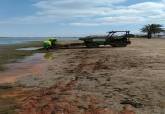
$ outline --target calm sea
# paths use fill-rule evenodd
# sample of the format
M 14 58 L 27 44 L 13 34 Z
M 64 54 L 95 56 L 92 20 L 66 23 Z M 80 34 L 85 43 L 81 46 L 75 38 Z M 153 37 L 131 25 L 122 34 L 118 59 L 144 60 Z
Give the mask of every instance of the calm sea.
M 6 38 L 0 37 L 0 44 L 11 44 L 24 43 L 31 41 L 42 41 L 47 39 L 49 38 L 41 37 L 4 37 Z M 57 39 L 64 40 L 70 40 L 79 39 L 77 38 L 66 37 L 64 38 L 59 38 Z

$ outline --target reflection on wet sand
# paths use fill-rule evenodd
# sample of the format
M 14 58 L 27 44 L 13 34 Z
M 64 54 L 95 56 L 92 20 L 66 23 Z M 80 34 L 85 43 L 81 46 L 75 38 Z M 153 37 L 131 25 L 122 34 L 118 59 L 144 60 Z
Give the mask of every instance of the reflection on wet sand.
M 12 83 L 16 81 L 17 79 L 18 78 L 23 76 L 34 75 L 39 76 L 42 72 L 46 66 L 46 64 L 48 60 L 52 60 L 53 59 L 52 54 L 53 53 L 49 52 L 47 53 L 37 53 L 32 56 L 27 57 L 23 60 L 19 60 L 15 63 L 7 64 L 6 66 L 8 69 L 6 71 L 0 72 L 0 75 L 1 79 L 0 84 L 5 83 Z
M 49 53 L 45 53 L 44 58 L 48 60 L 50 60 L 54 59 L 53 54 L 52 52 L 47 52 Z

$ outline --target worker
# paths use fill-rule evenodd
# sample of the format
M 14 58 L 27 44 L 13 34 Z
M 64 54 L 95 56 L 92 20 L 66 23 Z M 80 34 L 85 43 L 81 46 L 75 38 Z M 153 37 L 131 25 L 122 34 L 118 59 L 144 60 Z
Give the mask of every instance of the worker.
M 48 50 L 52 47 L 52 45 L 51 41 L 47 40 L 43 42 L 43 47 Z
M 50 38 L 49 40 L 51 43 L 51 47 L 54 48 L 56 47 L 57 41 L 56 39 Z

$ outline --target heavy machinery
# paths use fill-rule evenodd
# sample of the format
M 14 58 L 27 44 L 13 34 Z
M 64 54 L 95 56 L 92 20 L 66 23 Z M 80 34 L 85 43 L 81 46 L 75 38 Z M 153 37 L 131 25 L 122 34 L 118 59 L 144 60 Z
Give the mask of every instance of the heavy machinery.
M 131 44 L 131 42 L 129 38 L 130 34 L 130 31 L 110 31 L 107 36 L 90 36 L 83 38 L 78 39 L 84 41 L 85 46 L 89 48 L 96 48 L 100 46 L 101 45 L 105 45 L 103 46 L 107 45 L 111 45 L 113 47 L 125 47 L 129 44 Z M 118 33 L 119 33 L 121 34 L 122 32 L 122 35 L 114 35 Z

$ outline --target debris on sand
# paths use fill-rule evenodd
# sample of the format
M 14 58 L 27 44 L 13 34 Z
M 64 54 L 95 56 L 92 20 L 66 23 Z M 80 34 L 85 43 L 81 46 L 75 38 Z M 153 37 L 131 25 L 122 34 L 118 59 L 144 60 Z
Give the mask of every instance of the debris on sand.
M 124 105 L 122 112 L 121 110 L 120 114 L 135 114 L 135 112 L 133 110 L 131 105 L 127 105 L 125 107 Z
M 0 84 L 0 90 L 12 89 L 14 87 L 10 84 Z
M 86 109 L 83 105 L 83 103 L 81 106 L 81 99 L 79 95 L 75 92 L 74 91 L 74 87 L 77 81 L 75 80 L 73 80 L 65 84 L 62 82 L 61 82 L 56 85 L 52 87 L 43 89 L 38 91 L 33 92 L 33 94 L 23 100 L 22 101 L 22 107 L 20 111 L 19 110 L 19 114 L 135 114 L 133 110 L 130 108 L 131 106 L 124 107 L 122 111 L 120 112 L 118 112 L 114 110 L 106 108 L 101 108 L 97 107 L 98 99 L 93 96 L 88 96 L 88 100 L 86 101 L 85 102 L 87 106 Z
M 133 99 L 126 99 L 122 101 L 121 104 L 128 104 L 134 106 L 136 108 L 142 108 L 143 106 L 143 104 Z

